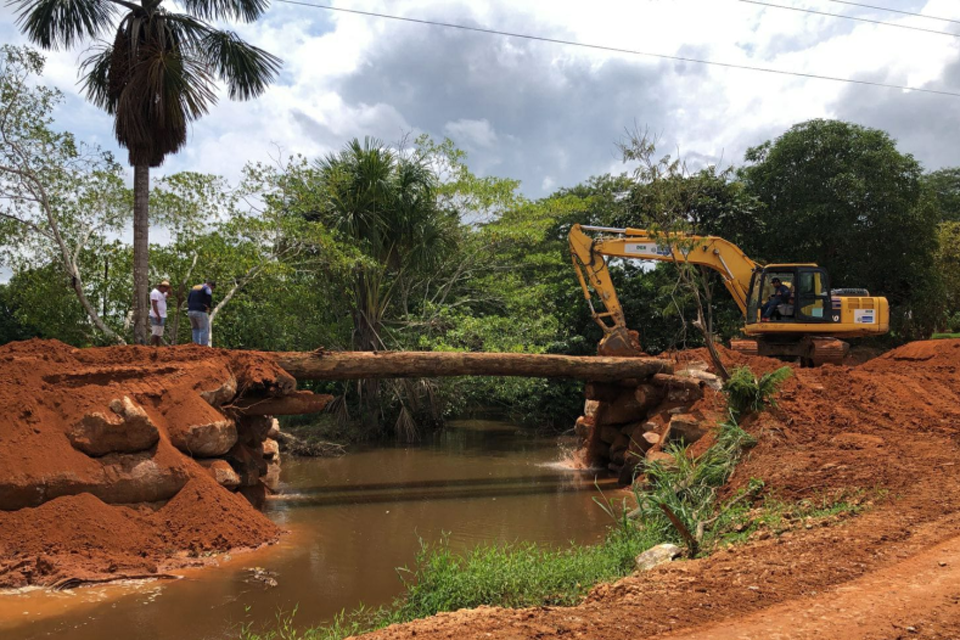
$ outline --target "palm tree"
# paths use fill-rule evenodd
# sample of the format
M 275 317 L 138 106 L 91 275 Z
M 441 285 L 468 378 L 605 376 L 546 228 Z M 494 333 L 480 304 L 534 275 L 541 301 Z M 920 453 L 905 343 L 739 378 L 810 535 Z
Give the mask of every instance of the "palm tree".
M 225 82 L 231 99 L 248 99 L 261 95 L 280 69 L 280 59 L 241 40 L 234 32 L 214 28 L 207 20 L 237 20 L 250 23 L 258 18 L 268 6 L 267 0 L 183 0 L 184 13 L 166 11 L 159 0 L 9 0 L 18 12 L 18 25 L 34 43 L 46 49 L 67 48 L 85 41 L 93 41 L 92 53 L 81 63 L 82 83 L 88 99 L 114 117 L 114 131 L 119 144 L 128 150 L 130 164 L 134 167 L 134 338 L 139 344 L 146 341 L 149 268 L 149 227 L 148 204 L 150 168 L 160 166 L 166 156 L 181 149 L 186 141 L 188 124 L 206 114 L 217 101 L 215 79 Z M 112 43 L 100 38 L 112 33 Z
M 376 351 L 384 348 L 384 323 L 396 288 L 403 278 L 428 272 L 443 251 L 449 237 L 449 222 L 438 208 L 436 196 L 437 178 L 423 158 L 396 153 L 376 139 L 366 138 L 362 145 L 356 138 L 338 153 L 330 155 L 318 163 L 318 189 L 321 194 L 319 210 L 307 214 L 307 218 L 318 219 L 353 242 L 366 259 L 356 269 L 352 310 L 354 328 L 353 341 L 355 350 Z M 370 428 L 379 421 L 380 386 L 377 380 L 366 380 L 362 385 L 364 423 Z

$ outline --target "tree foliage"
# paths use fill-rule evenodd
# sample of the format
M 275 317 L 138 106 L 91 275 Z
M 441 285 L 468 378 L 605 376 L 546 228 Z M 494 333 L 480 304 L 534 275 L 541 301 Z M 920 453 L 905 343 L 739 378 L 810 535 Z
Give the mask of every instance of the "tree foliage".
M 124 186 L 120 168 L 111 155 L 97 148 L 77 142 L 72 134 L 53 130 L 53 111 L 63 98 L 58 91 L 35 83 L 43 68 L 43 58 L 30 49 L 5 46 L 0 49 L 0 203 L 0 245 L 6 248 L 0 255 L 0 265 L 23 273 L 37 270 L 53 275 L 47 265 L 54 265 L 59 274 L 57 280 L 68 284 L 85 316 L 79 319 L 78 328 L 88 339 L 94 339 L 94 331 L 109 341 L 123 342 L 117 330 L 106 322 L 96 301 L 97 292 L 86 279 L 91 269 L 97 269 L 96 250 L 108 244 L 110 235 L 122 229 L 129 219 L 129 194 Z
M 931 172 L 923 176 L 922 181 L 923 186 L 928 190 L 938 210 L 940 221 L 960 222 L 960 167 L 950 167 Z

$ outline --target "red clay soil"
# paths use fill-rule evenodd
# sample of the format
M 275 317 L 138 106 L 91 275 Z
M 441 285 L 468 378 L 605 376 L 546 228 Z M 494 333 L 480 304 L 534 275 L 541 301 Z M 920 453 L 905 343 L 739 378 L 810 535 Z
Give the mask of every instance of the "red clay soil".
M 426 638 L 703 638 L 899 638 L 960 639 L 960 376 L 960 340 L 913 343 L 855 367 L 826 366 L 818 369 L 796 369 L 778 397 L 778 407 L 746 426 L 760 441 L 734 473 L 733 487 L 742 486 L 751 478 L 763 478 L 767 494 L 788 501 L 819 498 L 836 491 L 862 490 L 871 507 L 859 516 L 796 523 L 780 536 L 764 531 L 748 544 L 721 550 L 704 559 L 674 563 L 597 588 L 578 607 L 507 610 L 489 607 L 440 615 L 370 634 L 373 639 Z M 758 373 L 782 366 L 779 361 L 747 357 L 724 350 L 723 357 L 732 366 L 748 364 Z M 679 359 L 706 359 L 702 352 L 680 353 Z M 700 402 L 717 402 L 709 396 Z
M 243 497 L 220 486 L 197 462 L 171 445 L 169 431 L 175 425 L 177 407 L 194 402 L 200 392 L 212 390 L 233 379 L 239 387 L 268 394 L 292 388 L 294 381 L 269 361 L 247 354 L 189 346 L 170 348 L 122 347 L 78 350 L 55 341 L 31 341 L 0 345 L 0 587 L 61 584 L 155 574 L 196 561 L 197 554 L 257 546 L 277 540 L 280 530 Z M 147 450 L 94 457 L 75 448 L 67 434 L 90 412 L 109 414 L 109 402 L 125 396 L 141 407 L 159 431 L 159 441 Z

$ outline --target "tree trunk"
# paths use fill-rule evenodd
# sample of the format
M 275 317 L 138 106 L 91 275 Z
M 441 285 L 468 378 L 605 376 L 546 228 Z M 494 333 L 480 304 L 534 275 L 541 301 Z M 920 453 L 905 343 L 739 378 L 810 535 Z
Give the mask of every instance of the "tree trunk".
M 149 305 L 149 216 L 148 208 L 149 190 L 149 166 L 145 164 L 137 164 L 134 168 L 134 209 L 133 232 L 133 286 L 134 290 L 133 311 L 133 319 L 134 341 L 138 344 L 147 344 Z
M 423 378 L 457 376 L 511 376 L 579 379 L 606 382 L 629 378 L 645 380 L 659 373 L 672 373 L 673 369 L 671 362 L 654 358 L 627 358 L 509 353 L 413 352 L 380 351 L 376 352 L 316 352 L 310 353 L 288 352 L 274 353 L 260 352 L 270 358 L 294 377 L 300 379 L 343 380 L 398 378 Z
M 378 291 L 373 289 L 380 284 L 375 279 L 372 283 L 366 272 L 360 271 L 356 287 L 356 295 L 357 305 L 354 313 L 355 335 L 355 348 L 364 352 L 376 352 L 378 348 L 378 327 L 372 326 L 373 314 L 377 313 Z M 361 424 L 366 431 L 379 431 L 381 411 L 381 389 L 379 381 L 373 378 L 360 380 L 359 385 L 361 400 Z

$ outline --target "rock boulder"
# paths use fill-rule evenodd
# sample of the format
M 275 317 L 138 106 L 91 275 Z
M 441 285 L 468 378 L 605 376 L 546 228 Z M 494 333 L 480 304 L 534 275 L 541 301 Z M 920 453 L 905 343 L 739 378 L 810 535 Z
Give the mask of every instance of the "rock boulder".
M 635 566 L 638 571 L 646 571 L 660 565 L 671 561 L 682 553 L 682 549 L 676 545 L 668 543 L 663 543 L 651 548 L 637 556 L 635 560 Z
M 73 447 L 93 457 L 98 457 L 113 453 L 132 453 L 146 450 L 155 445 L 159 439 L 159 431 L 145 411 L 125 395 L 122 399 L 115 399 L 109 405 L 112 415 L 96 412 L 85 415 L 67 434 Z

